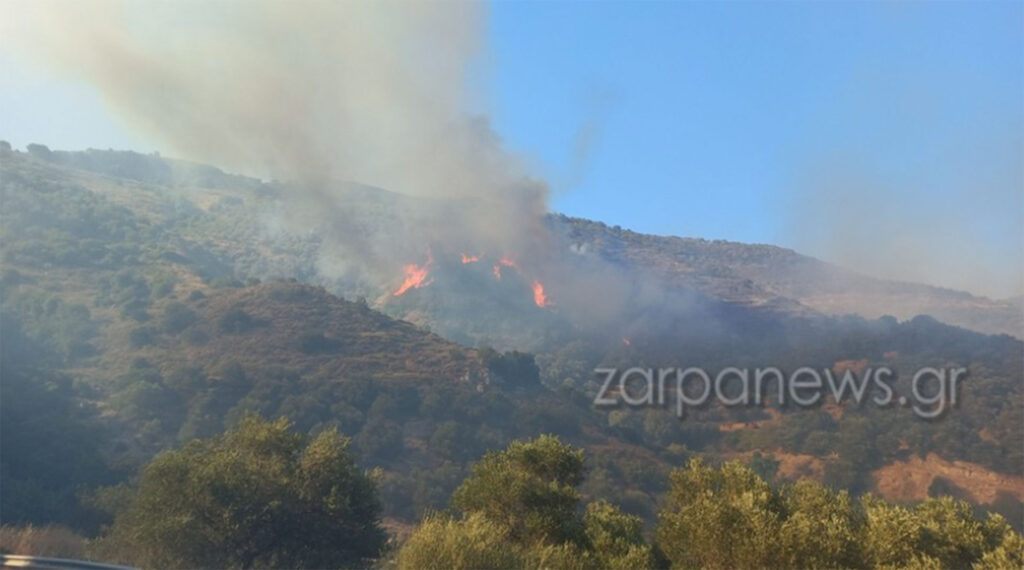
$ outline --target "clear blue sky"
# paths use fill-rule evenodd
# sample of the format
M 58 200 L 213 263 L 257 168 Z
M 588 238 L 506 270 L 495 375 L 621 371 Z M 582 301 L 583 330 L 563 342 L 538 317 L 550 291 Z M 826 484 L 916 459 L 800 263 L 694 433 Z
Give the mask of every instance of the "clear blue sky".
M 687 2 L 500 2 L 490 4 L 485 82 L 492 122 L 508 146 L 524 154 L 555 189 L 552 209 L 646 232 L 781 244 L 880 275 L 921 280 L 1002 296 L 1020 292 L 1024 207 L 1024 2 L 983 3 Z M 153 150 L 119 125 L 89 88 L 12 65 L 0 51 L 0 136 L 19 146 L 38 140 L 55 148 L 112 147 Z M 873 252 L 896 251 L 881 262 Z M 943 259 L 954 259 L 959 266 L 941 268 Z M 952 276 L 970 271 L 976 278 Z

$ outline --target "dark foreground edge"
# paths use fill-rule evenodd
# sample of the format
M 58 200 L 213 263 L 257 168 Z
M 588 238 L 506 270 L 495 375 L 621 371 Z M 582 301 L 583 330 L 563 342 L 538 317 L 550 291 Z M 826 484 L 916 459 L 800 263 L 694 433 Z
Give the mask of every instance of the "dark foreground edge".
M 0 568 L 5 569 L 56 570 L 135 570 L 131 567 L 79 560 L 39 557 L 20 555 L 2 555 L 2 562 Z

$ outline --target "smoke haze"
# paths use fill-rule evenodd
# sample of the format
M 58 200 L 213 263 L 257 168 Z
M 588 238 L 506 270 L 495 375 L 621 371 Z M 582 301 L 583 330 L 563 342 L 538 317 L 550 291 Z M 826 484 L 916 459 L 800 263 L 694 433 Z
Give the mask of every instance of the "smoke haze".
M 526 254 L 537 247 L 541 215 L 546 211 L 546 186 L 529 177 L 518 159 L 506 152 L 485 118 L 466 112 L 473 104 L 468 73 L 481 54 L 483 17 L 481 5 L 461 3 L 346 2 L 102 3 L 52 2 L 18 6 L 25 11 L 17 25 L 7 25 L 8 40 L 62 73 L 71 74 L 97 87 L 111 107 L 133 128 L 147 134 L 178 155 L 236 170 L 286 180 L 295 200 L 288 200 L 290 223 L 300 228 L 328 226 L 333 267 L 392 275 L 411 255 L 424 256 L 424 240 L 454 249 Z M 405 228 L 393 228 L 385 249 L 341 218 L 353 197 L 338 181 L 357 181 L 422 199 L 427 206 L 405 214 Z

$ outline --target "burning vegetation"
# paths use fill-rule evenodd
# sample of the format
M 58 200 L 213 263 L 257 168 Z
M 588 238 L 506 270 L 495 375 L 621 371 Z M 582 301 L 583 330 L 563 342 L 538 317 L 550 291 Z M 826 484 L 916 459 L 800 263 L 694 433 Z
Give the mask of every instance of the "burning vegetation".
M 547 307 L 551 304 L 545 293 L 543 285 L 538 281 L 534 281 L 532 285 L 534 301 L 537 306 L 542 308 Z
M 496 279 L 501 280 L 502 276 L 502 267 L 509 267 L 518 270 L 516 263 L 508 257 L 501 257 L 498 262 L 493 265 L 492 272 Z
M 400 286 L 392 293 L 394 297 L 401 297 L 410 290 L 427 286 L 434 282 L 430 274 L 433 264 L 433 256 L 428 252 L 425 264 L 409 263 L 403 266 L 404 279 Z M 533 279 L 531 283 L 532 298 L 535 305 L 541 308 L 547 308 L 553 304 L 545 290 L 544 286 L 539 280 Z M 496 280 L 501 280 L 503 268 L 512 268 L 518 276 L 523 277 L 523 272 L 515 261 L 507 256 L 501 256 L 492 266 L 492 273 Z M 468 265 L 477 263 L 484 259 L 484 255 L 473 255 L 462 253 L 459 258 L 462 265 Z
M 433 279 L 429 277 L 430 267 L 433 262 L 432 256 L 428 252 L 426 264 L 420 265 L 414 263 L 406 264 L 403 268 L 405 275 L 404 281 L 399 288 L 395 290 L 394 295 L 396 297 L 404 295 L 409 289 L 424 287 L 432 283 Z

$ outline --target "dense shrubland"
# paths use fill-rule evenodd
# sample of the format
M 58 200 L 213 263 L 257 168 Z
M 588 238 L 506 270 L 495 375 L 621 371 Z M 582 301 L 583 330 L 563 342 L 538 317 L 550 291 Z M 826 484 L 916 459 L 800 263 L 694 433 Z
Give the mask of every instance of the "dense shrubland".
M 671 489 L 652 529 L 605 500 L 584 500 L 579 487 L 587 476 L 585 453 L 551 436 L 513 442 L 504 450 L 485 453 L 453 494 L 449 509 L 428 514 L 398 543 L 387 544 L 380 524 L 379 473 L 358 470 L 347 439 L 329 429 L 312 438 L 292 429 L 285 419 L 269 422 L 250 415 L 226 433 L 162 453 L 142 469 L 136 484 L 112 489 L 115 519 L 96 540 L 84 541 L 61 529 L 1 529 L 0 547 L 14 552 L 63 553 L 156 568 L 333 568 L 377 566 L 404 569 L 554 568 L 563 569 L 721 568 L 1019 568 L 1024 562 L 1024 541 L 999 514 L 977 519 L 968 504 L 949 498 L 931 499 L 914 506 L 895 506 L 869 495 L 858 500 L 809 480 L 774 487 L 747 465 L 734 461 L 715 468 L 696 459 L 671 473 Z
M 507 450 L 486 455 L 454 494 L 451 506 L 457 514 L 428 516 L 397 553 L 398 568 L 550 567 L 555 568 L 939 568 L 1015 568 L 1024 563 L 1024 542 L 1000 514 L 976 519 L 969 505 L 947 497 L 929 500 L 912 507 L 894 506 L 869 495 L 859 500 L 807 480 L 775 488 L 749 467 L 735 461 L 715 468 L 695 459 L 671 474 L 672 485 L 650 542 L 646 540 L 641 521 L 600 500 L 581 508 L 575 488 L 584 477 L 582 453 L 547 436 L 528 442 L 514 442 Z
M 1021 538 L 1000 514 L 978 520 L 969 505 L 948 497 L 930 499 L 913 507 L 894 506 L 869 495 L 855 501 L 846 491 L 835 492 L 809 479 L 775 489 L 748 467 L 736 462 L 713 468 L 695 459 L 684 469 L 674 471 L 666 508 L 660 513 L 657 542 L 673 568 L 956 568 L 997 568 L 1009 560 L 1022 561 Z
M 501 312 L 480 313 L 481 303 L 434 326 L 443 332 L 486 323 L 490 334 L 467 327 L 460 346 L 315 287 L 271 278 L 317 279 L 317 240 L 306 236 L 265 237 L 254 201 L 274 194 L 274 185 L 141 155 L 35 152 L 42 160 L 7 157 L 0 183 L 0 312 L 0 423 L 0 519 L 12 525 L 62 524 L 113 549 L 143 489 L 153 457 L 195 461 L 188 453 L 210 452 L 251 414 L 287 418 L 305 443 L 335 431 L 350 439 L 341 453 L 372 473 L 380 514 L 391 522 L 423 522 L 403 549 L 383 555 L 401 565 L 421 566 L 425 560 L 450 560 L 457 566 L 637 567 L 642 565 L 723 566 L 745 564 L 854 567 L 1010 565 L 1020 553 L 1019 535 L 1001 533 L 1001 523 L 946 499 L 895 507 L 861 495 L 871 490 L 873 469 L 929 451 L 1012 475 L 1024 471 L 1022 344 L 1014 338 L 981 335 L 922 318 L 906 321 L 852 318 L 786 323 L 744 322 L 762 335 L 746 342 L 733 335 L 711 342 L 650 313 L 637 322 L 630 346 L 615 334 L 576 329 L 544 313 L 541 336 Z M 752 365 L 829 367 L 844 359 L 898 364 L 902 371 L 941 363 L 970 365 L 958 408 L 936 421 L 924 422 L 905 410 L 866 407 L 784 409 L 776 421 L 759 408 L 693 410 L 683 422 L 664 409 L 593 409 L 595 366 Z M 733 536 L 726 559 L 671 533 L 698 512 L 722 517 L 718 537 Z M 824 463 L 823 486 L 777 479 L 770 452 L 813 455 Z M 521 512 L 523 496 L 505 492 L 494 510 L 486 501 L 488 489 L 512 484 L 542 501 Z M 432 314 L 429 295 L 384 308 L 399 316 Z M 738 466 L 709 467 L 739 453 L 754 454 L 754 476 Z M 1021 503 L 1010 496 L 998 507 L 1015 526 L 1022 523 Z M 213 204 L 198 208 L 191 184 L 222 192 Z M 538 355 L 487 348 L 489 341 L 498 346 L 532 343 Z M 762 550 L 763 543 L 778 540 L 800 560 Z M 502 511 L 545 522 L 520 529 Z M 761 422 L 756 429 L 719 430 L 724 422 Z M 698 498 L 680 490 L 680 478 L 706 491 Z M 933 495 L 958 495 L 955 485 L 939 481 Z M 560 456 L 560 472 L 531 462 Z M 561 442 L 546 439 L 505 446 L 542 433 L 556 434 Z M 576 449 L 586 449 L 585 470 L 576 471 Z M 352 297 L 369 292 L 323 283 Z M 626 232 L 622 248 L 644 237 Z M 801 532 L 828 524 L 829 533 Z M 242 560 L 195 563 L 245 565 Z M 161 560 L 134 552 L 132 560 Z M 103 174 L 92 179 L 71 168 Z

